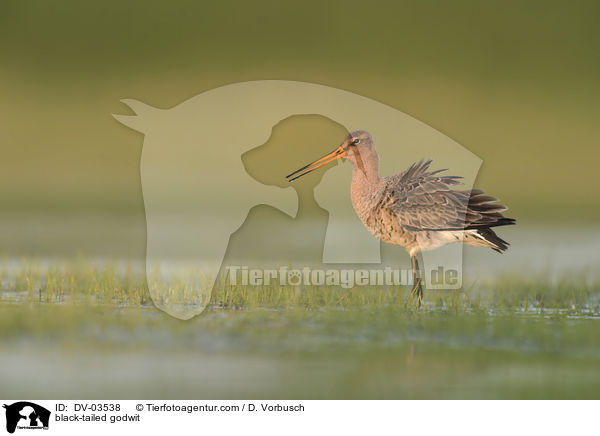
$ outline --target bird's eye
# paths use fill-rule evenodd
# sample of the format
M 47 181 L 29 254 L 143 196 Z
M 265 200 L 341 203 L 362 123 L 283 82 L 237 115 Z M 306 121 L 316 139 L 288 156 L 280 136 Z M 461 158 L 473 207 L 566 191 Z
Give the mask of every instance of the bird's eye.
M 353 146 L 354 145 L 358 144 L 360 141 L 360 139 L 358 138 L 352 141 Z

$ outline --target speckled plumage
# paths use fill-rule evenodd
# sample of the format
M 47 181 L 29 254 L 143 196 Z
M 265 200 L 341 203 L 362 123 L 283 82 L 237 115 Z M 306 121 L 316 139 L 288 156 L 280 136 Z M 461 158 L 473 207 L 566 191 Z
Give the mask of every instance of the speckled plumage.
M 514 219 L 505 217 L 502 213 L 506 208 L 480 190 L 467 191 L 454 189 L 460 182 L 460 176 L 441 175 L 445 170 L 429 171 L 432 160 L 422 160 L 412 165 L 402 173 L 387 177 L 379 177 L 379 158 L 370 133 L 360 130 L 349 133 L 341 145 L 331 153 L 289 175 L 288 180 L 293 180 L 339 158 L 345 158 L 353 164 L 351 196 L 354 209 L 365 226 L 375 237 L 384 242 L 403 247 L 411 256 L 415 286 L 414 291 L 418 297 L 418 305 L 422 300 L 421 279 L 416 255 L 422 251 L 434 249 L 449 243 L 462 243 L 478 246 L 487 246 L 499 252 L 505 251 L 509 244 L 496 235 L 492 227 L 516 224 Z
M 401 246 L 407 250 L 411 256 L 421 251 L 433 249 L 448 243 L 459 242 L 480 246 L 488 246 L 498 251 L 504 251 L 509 245 L 498 237 L 489 227 L 513 224 L 514 220 L 503 216 L 501 212 L 507 209 L 498 203 L 496 199 L 478 190 L 468 191 L 452 189 L 460 183 L 460 177 L 441 175 L 444 170 L 430 171 L 431 160 L 417 162 L 401 173 L 393 176 L 379 177 L 379 159 L 374 145 L 367 131 L 351 132 L 352 137 L 363 137 L 364 146 L 349 149 L 347 158 L 353 165 L 351 196 L 354 209 L 365 226 L 375 237 L 389 244 Z

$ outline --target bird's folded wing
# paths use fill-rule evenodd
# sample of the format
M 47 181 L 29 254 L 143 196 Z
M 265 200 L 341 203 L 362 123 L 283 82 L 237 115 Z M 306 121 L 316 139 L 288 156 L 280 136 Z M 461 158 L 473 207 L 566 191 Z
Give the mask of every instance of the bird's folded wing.
M 438 175 L 446 170 L 428 171 L 431 160 L 416 162 L 403 173 L 387 178 L 384 189 L 380 196 L 380 203 L 378 207 L 385 208 L 396 215 L 401 226 L 411 231 L 423 231 L 462 230 L 510 224 L 501 212 L 507 209 L 503 206 L 496 203 L 497 199 L 487 195 L 478 190 L 468 191 L 451 189 L 455 186 L 461 184 L 460 177 Z

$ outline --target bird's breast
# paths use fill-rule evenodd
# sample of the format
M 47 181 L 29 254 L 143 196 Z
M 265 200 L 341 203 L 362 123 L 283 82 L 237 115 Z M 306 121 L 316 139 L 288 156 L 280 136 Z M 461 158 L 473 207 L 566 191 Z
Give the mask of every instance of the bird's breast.
M 362 222 L 372 235 L 384 242 L 405 247 L 409 247 L 414 241 L 414 236 L 404 230 L 399 221 L 397 215 L 388 207 L 385 197 L 385 191 L 384 186 L 362 184 L 358 183 L 353 183 L 351 193 L 353 206 L 356 213 Z

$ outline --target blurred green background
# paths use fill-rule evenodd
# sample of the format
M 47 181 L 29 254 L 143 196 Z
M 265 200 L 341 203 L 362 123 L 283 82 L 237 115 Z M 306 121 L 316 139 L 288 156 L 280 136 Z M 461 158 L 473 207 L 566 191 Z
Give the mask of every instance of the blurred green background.
M 477 185 L 500 197 L 522 224 L 593 223 L 600 217 L 599 192 L 594 176 L 599 157 L 600 37 L 598 1 L 515 1 L 404 1 L 383 3 L 306 1 L 298 2 L 274 2 L 116 1 L 90 2 L 32 0 L 27 2 L 5 1 L 0 5 L 0 142 L 2 149 L 0 188 L 2 250 L 7 254 L 107 254 L 140 257 L 145 247 L 144 213 L 139 177 L 142 136 L 115 121 L 110 113 L 129 113 L 119 100 L 132 97 L 157 107 L 169 108 L 203 91 L 229 83 L 261 79 L 282 79 L 312 82 L 348 90 L 391 105 L 444 133 L 484 159 Z
M 600 390 L 598 247 L 600 243 L 600 195 L 595 177 L 600 156 L 600 30 L 598 1 L 462 1 L 330 2 L 307 0 L 293 2 L 101 1 L 0 1 L 0 333 L 6 352 L 1 353 L 0 384 L 6 397 L 149 398 L 597 398 Z M 484 159 L 477 185 L 503 200 L 520 225 L 499 232 L 514 245 L 504 258 L 488 250 L 466 248 L 465 268 L 471 284 L 490 270 L 491 281 L 471 285 L 461 293 L 429 293 L 427 311 L 416 311 L 404 304 L 404 294 L 396 289 L 363 291 L 278 289 L 252 305 L 253 293 L 222 287 L 215 291 L 210 309 L 189 323 L 174 319 L 152 307 L 142 274 L 146 233 L 139 169 L 143 137 L 112 119 L 112 113 L 131 113 L 119 100 L 130 97 L 166 109 L 209 89 L 235 82 L 264 79 L 298 80 L 341 88 L 393 106 L 442 132 Z M 71 267 L 54 260 L 82 254 Z M 134 261 L 102 266 L 108 257 Z M 503 279 L 500 270 L 511 272 L 517 279 Z M 40 380 L 30 374 L 53 374 Z

